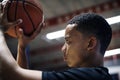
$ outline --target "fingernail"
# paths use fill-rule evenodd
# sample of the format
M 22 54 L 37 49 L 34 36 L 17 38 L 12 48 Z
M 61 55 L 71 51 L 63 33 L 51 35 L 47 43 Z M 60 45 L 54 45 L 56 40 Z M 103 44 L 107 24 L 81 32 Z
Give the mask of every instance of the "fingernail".
M 20 31 L 22 31 L 22 28 L 19 28 Z
M 22 24 L 23 20 L 21 19 L 19 19 Z
M 22 23 L 24 21 L 22 19 L 18 19 L 17 23 Z

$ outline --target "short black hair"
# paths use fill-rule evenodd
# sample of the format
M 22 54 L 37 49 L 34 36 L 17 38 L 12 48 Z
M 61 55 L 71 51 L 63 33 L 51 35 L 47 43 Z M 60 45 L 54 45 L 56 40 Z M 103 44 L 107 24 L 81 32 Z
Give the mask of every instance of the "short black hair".
M 89 35 L 90 34 L 96 35 L 95 36 L 100 42 L 101 46 L 100 50 L 103 55 L 104 55 L 105 52 L 107 48 L 110 43 L 112 35 L 112 31 L 110 26 L 106 20 L 101 16 L 97 14 L 93 13 L 85 13 L 78 15 L 72 18 L 68 23 L 69 24 L 77 24 L 78 25 L 76 29 L 82 33 L 85 34 Z

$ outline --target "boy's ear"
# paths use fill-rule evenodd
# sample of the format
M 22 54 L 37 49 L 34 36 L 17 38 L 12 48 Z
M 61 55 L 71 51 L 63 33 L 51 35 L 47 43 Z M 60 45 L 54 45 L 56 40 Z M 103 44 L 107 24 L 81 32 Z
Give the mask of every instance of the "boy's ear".
M 97 40 L 96 37 L 90 37 L 88 43 L 88 48 L 86 49 L 91 50 L 95 48 L 97 44 Z

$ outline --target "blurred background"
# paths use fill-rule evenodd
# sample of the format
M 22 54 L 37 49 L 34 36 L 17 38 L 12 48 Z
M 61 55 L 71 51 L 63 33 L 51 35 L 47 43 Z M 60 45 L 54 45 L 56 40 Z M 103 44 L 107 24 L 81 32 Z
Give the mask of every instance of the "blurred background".
M 52 39 L 47 36 L 48 34 L 56 31 L 63 30 L 66 26 L 67 21 L 71 19 L 74 16 L 83 13 L 89 12 L 93 12 L 98 14 L 102 16 L 108 21 L 108 19 L 118 16 L 120 16 L 120 0 L 39 0 L 42 6 L 44 13 L 46 25 L 46 28 L 43 29 L 41 33 L 37 36 L 35 40 L 34 40 L 28 45 L 27 50 L 28 64 L 29 62 L 30 69 L 34 69 L 48 71 L 55 70 L 59 71 L 60 70 L 66 69 L 68 68 L 66 64 L 63 60 L 63 55 L 61 51 L 61 48 L 64 43 L 64 38 L 62 37 Z M 107 50 L 106 54 L 104 58 L 104 66 L 108 67 L 110 71 L 110 73 L 114 75 L 115 77 L 120 71 L 120 17 L 116 19 L 117 20 L 111 19 L 115 21 L 113 23 L 109 22 L 109 23 L 111 26 L 113 32 L 112 35 L 112 40 Z M 13 55 L 16 59 L 17 51 L 17 40 L 8 36 L 7 37 L 7 42 L 10 49 L 13 54 Z M 57 35 L 61 35 L 63 33 L 55 33 L 52 37 Z M 112 55 L 106 55 L 110 53 Z M 115 22 L 116 21 L 118 22 Z

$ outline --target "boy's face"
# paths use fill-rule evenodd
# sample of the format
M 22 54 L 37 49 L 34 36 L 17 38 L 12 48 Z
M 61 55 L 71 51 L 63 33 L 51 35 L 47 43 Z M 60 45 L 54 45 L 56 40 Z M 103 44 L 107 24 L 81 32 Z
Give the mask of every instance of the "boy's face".
M 86 60 L 87 56 L 86 58 L 87 54 L 87 46 L 88 44 L 87 43 L 88 39 L 82 35 L 83 34 L 76 30 L 76 28 L 77 24 L 68 24 L 66 28 L 65 35 L 65 42 L 62 48 L 62 50 L 64 54 L 64 61 L 66 61 L 69 67 L 78 67 L 83 65 L 85 60 Z

